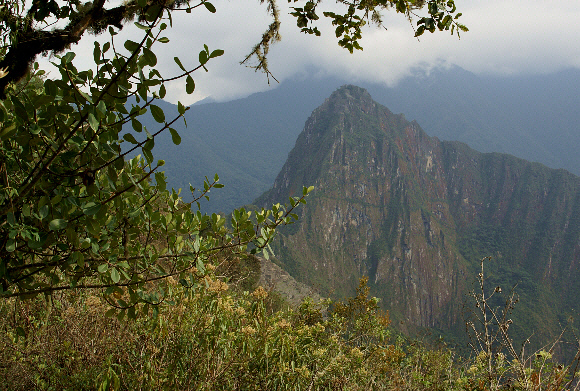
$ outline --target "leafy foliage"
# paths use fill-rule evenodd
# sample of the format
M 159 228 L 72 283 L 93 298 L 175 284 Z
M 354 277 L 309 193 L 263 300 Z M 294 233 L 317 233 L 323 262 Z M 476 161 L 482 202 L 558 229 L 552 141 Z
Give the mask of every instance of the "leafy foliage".
M 208 275 L 191 289 L 185 289 L 173 280 L 175 297 L 182 297 L 175 306 L 161 308 L 156 317 L 139 316 L 135 322 L 121 323 L 116 319 L 103 317 L 102 310 L 108 305 L 97 297 L 72 291 L 58 293 L 59 299 L 48 314 L 40 300 L 21 302 L 15 307 L 5 301 L 0 309 L 3 328 L 14 318 L 22 326 L 20 334 L 10 331 L 0 343 L 3 350 L 10 349 L 16 354 L 2 357 L 0 370 L 10 389 L 96 389 L 202 389 L 206 390 L 337 389 L 363 390 L 384 388 L 394 384 L 399 389 L 413 389 L 425 385 L 428 390 L 440 380 L 454 381 L 446 374 L 451 364 L 448 353 L 431 353 L 419 346 L 411 347 L 402 339 L 392 339 L 388 330 L 388 317 L 378 312 L 375 299 L 367 296 L 366 281 L 362 281 L 357 295 L 325 313 L 331 302 L 314 303 L 308 298 L 296 309 L 270 311 L 272 295 L 261 287 L 242 292 L 233 284 L 228 284 L 216 277 L 214 268 L 210 266 Z
M 199 63 L 187 70 L 178 58 L 183 74 L 164 78 L 158 69 L 154 46 L 169 42 L 162 34 L 171 22 L 171 8 L 140 1 L 134 4 L 139 20 L 134 26 L 144 31 L 139 43 L 128 39 L 120 46 L 115 41 L 117 33 L 114 27 L 109 28 L 110 42 L 94 45 L 94 69 L 79 71 L 74 65 L 75 54 L 71 52 L 55 57 L 60 79 L 46 79 L 37 64 L 26 78 L 6 88 L 8 98 L 0 103 L 1 137 L 1 169 L 0 208 L 5 219 L 0 224 L 0 279 L 2 296 L 26 298 L 74 288 L 102 289 L 112 309 L 108 313 L 135 318 L 139 311 L 146 313 L 169 298 L 172 290 L 154 282 L 174 275 L 186 288 L 205 275 L 205 263 L 221 251 L 267 253 L 268 244 L 278 225 L 289 223 L 296 217 L 292 212 L 311 189 L 304 189 L 303 196 L 291 199 L 291 206 L 276 205 L 272 209 L 250 213 L 243 209 L 234 212 L 229 224 L 219 215 L 206 215 L 191 210 L 191 204 L 182 203 L 177 191 L 166 189 L 166 178 L 160 170 L 164 162 L 154 160 L 152 153 L 156 136 L 168 129 L 175 144 L 179 144 L 180 136 L 171 126 L 188 110 L 180 103 L 175 117 L 171 120 L 154 101 L 166 95 L 165 82 L 178 78 L 185 78 L 187 93 L 193 92 L 192 71 L 206 67 L 212 59 L 223 54 L 222 49 L 210 50 L 206 44 L 199 53 Z M 190 189 L 197 203 L 212 189 L 222 187 L 216 174 L 212 180 L 207 178 L 201 190 Z M 36 18 L 45 21 L 38 13 L 42 9 L 54 17 L 68 19 L 72 23 L 75 16 L 57 8 L 44 8 L 44 3 L 37 8 Z M 149 112 L 159 126 L 154 130 L 143 126 L 138 117 Z M 10 50 L 17 50 L 20 41 L 12 36 Z M 133 132 L 122 132 L 123 124 L 131 124 Z M 206 1 L 191 8 L 203 5 L 209 10 L 214 10 Z M 138 151 L 143 155 L 126 160 Z M 128 107 L 128 98 L 135 102 Z
M 136 317 L 138 311 L 146 312 L 166 300 L 169 292 L 153 282 L 175 275 L 186 288 L 204 276 L 204 264 L 217 252 L 224 250 L 262 252 L 267 256 L 269 243 L 278 225 L 289 223 L 297 217 L 292 211 L 312 189 L 305 188 L 301 197 L 290 198 L 290 207 L 278 206 L 252 214 L 242 209 L 233 213 L 229 229 L 220 215 L 207 216 L 199 212 L 199 201 L 213 188 L 221 187 L 218 176 L 206 180 L 193 202 L 198 206 L 197 214 L 180 201 L 179 192 L 166 190 L 166 178 L 160 170 L 164 161 L 154 161 L 152 151 L 157 136 L 167 129 L 176 145 L 182 138 L 172 126 L 188 110 L 179 102 L 177 115 L 171 120 L 154 101 L 166 95 L 165 82 L 183 78 L 188 95 L 195 91 L 193 73 L 224 53 L 221 49 L 210 50 L 206 44 L 199 52 L 198 64 L 186 67 L 178 57 L 173 58 L 183 73 L 163 77 L 153 48 L 170 42 L 162 33 L 172 24 L 171 14 L 180 10 L 190 13 L 195 9 L 217 12 L 210 2 L 132 0 L 112 8 L 106 8 L 107 1 L 79 2 L 27 2 L 14 0 L 1 6 L 0 16 L 5 23 L 0 30 L 1 47 L 0 108 L 1 172 L 0 211 L 5 220 L 0 223 L 0 295 L 25 298 L 73 288 L 103 288 L 109 303 L 118 309 L 118 316 Z M 108 31 L 111 40 L 102 45 L 95 41 L 93 55 L 95 68 L 81 71 L 74 66 L 75 52 L 65 52 L 70 45 L 78 42 L 86 31 L 97 34 Z M 269 44 L 280 39 L 277 7 L 274 0 L 269 0 L 266 5 L 274 21 L 246 60 L 255 56 L 260 63 L 256 68 L 268 72 L 266 60 Z M 355 30 L 353 45 L 360 36 L 361 18 L 354 16 L 354 9 L 367 12 L 390 5 L 379 3 L 349 4 L 349 18 L 335 16 L 333 22 L 345 31 Z M 33 61 L 39 53 L 54 53 L 60 79 L 44 79 L 44 73 Z M 132 19 L 135 27 L 144 33 L 139 41 L 127 40 L 120 45 L 115 41 L 119 30 Z M 155 130 L 145 127 L 138 118 L 148 112 L 158 125 Z M 396 11 L 409 13 L 412 6 L 419 9 L 423 4 L 399 3 Z M 315 5 L 310 1 L 306 3 L 307 18 L 315 19 Z M 346 36 L 339 45 L 352 49 Z M 131 124 L 132 132 L 122 132 L 123 124 Z M 438 3 L 428 8 L 432 17 Z M 455 8 L 451 0 L 447 5 L 453 13 Z M 46 29 L 47 24 L 57 26 L 52 30 Z M 136 152 L 141 156 L 126 160 Z M 122 142 L 131 145 L 122 150 Z
M 356 296 L 339 302 L 304 300 L 298 308 L 273 308 L 277 299 L 261 287 L 246 290 L 232 280 L 227 283 L 216 275 L 220 268 L 208 263 L 209 273 L 188 290 L 174 279 L 169 278 L 176 300 L 176 305 L 161 307 L 156 316 L 139 316 L 135 321 L 125 322 L 103 316 L 103 310 L 109 306 L 100 298 L 85 291 L 64 291 L 55 293 L 55 303 L 48 307 L 39 299 L 24 301 L 9 299 L 0 304 L 0 328 L 6 331 L 0 342 L 0 349 L 12 353 L 0 356 L 0 374 L 3 378 L 3 387 L 10 390 L 47 389 L 100 389 L 104 390 L 135 389 L 150 390 L 167 389 L 244 390 L 301 389 L 324 390 L 486 390 L 497 389 L 530 390 L 551 389 L 577 389 L 577 366 L 557 363 L 547 350 L 536 352 L 524 364 L 523 373 L 519 360 L 509 361 L 500 353 L 492 358 L 492 372 L 488 371 L 487 351 L 478 349 L 472 358 L 460 359 L 445 344 L 429 345 L 419 340 L 407 340 L 388 329 L 389 317 L 378 310 L 376 298 L 369 297 L 365 279 L 361 280 Z
M 404 14 L 411 24 L 417 19 L 417 29 L 413 28 L 417 38 L 426 31 L 432 32 L 438 31 L 456 31 L 459 37 L 459 31 L 468 31 L 467 27 L 461 24 L 457 20 L 462 14 L 457 12 L 454 0 L 431 0 L 427 2 L 423 0 L 337 0 L 338 4 L 346 9 L 343 14 L 329 11 L 323 11 L 323 15 L 331 20 L 331 25 L 336 26 L 335 33 L 339 45 L 353 54 L 354 49 L 363 50 L 359 42 L 362 37 L 362 28 L 369 20 L 382 27 L 382 12 L 394 8 L 396 12 Z M 263 0 L 259 2 L 267 4 L 267 9 L 272 19 L 271 23 L 263 34 L 261 39 L 241 63 L 249 63 L 251 59 L 255 59 L 256 63 L 250 66 L 257 70 L 263 71 L 270 75 L 267 59 L 270 45 L 280 40 L 280 22 L 279 17 L 280 11 L 276 0 Z M 297 27 L 304 33 L 320 36 L 322 32 L 314 24 L 320 19 L 317 10 L 323 0 L 288 0 L 288 3 L 304 3 L 299 7 L 291 7 L 293 12 L 289 13 L 296 18 Z M 419 9 L 427 8 L 427 16 L 421 16 L 416 13 Z
M 423 0 L 416 1 L 412 0 L 376 0 L 372 1 L 356 0 L 339 0 L 338 2 L 346 7 L 345 14 L 326 11 L 322 12 L 324 16 L 332 20 L 332 25 L 336 26 L 335 31 L 336 38 L 339 38 L 338 45 L 353 53 L 354 49 L 363 50 L 359 42 L 362 37 L 362 28 L 369 20 L 379 26 L 383 25 L 381 12 L 393 8 L 399 13 L 404 14 L 412 25 L 414 18 L 418 19 L 416 23 L 415 37 L 419 37 L 426 31 L 433 33 L 437 30 L 442 31 L 451 31 L 452 35 L 456 30 L 459 37 L 459 31 L 468 31 L 467 27 L 456 21 L 462 14 L 457 12 L 454 0 L 432 0 L 427 2 Z M 303 7 L 293 7 L 292 15 L 296 18 L 297 26 L 306 34 L 322 35 L 317 27 L 308 27 L 318 20 L 317 8 L 321 1 L 308 0 Z M 422 8 L 427 8 L 428 16 L 419 16 L 416 11 Z

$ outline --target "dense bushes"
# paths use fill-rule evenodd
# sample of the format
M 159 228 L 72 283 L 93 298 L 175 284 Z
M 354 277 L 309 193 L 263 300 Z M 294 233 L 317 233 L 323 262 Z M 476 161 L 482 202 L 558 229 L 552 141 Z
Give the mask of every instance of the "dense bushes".
M 163 307 L 155 317 L 126 322 L 103 316 L 104 304 L 99 297 L 67 291 L 55 299 L 51 309 L 40 300 L 3 302 L 2 311 L 2 357 L 0 371 L 5 389 L 96 389 L 195 389 L 213 390 L 334 389 L 364 389 L 381 388 L 390 384 L 402 389 L 454 383 L 450 352 L 431 352 L 419 347 L 407 348 L 402 340 L 393 341 L 387 328 L 389 315 L 379 313 L 376 299 L 367 297 L 366 281 L 361 281 L 357 296 L 342 303 L 304 301 L 297 309 L 274 310 L 270 293 L 260 287 L 251 292 L 239 292 L 214 275 L 206 278 L 189 291 L 174 285 L 176 305 Z M 322 312 L 330 306 L 329 312 L 324 317 Z
M 218 269 L 209 265 L 210 274 L 189 289 L 169 279 L 167 289 L 172 289 L 175 305 L 160 307 L 156 315 L 129 321 L 103 315 L 108 307 L 101 298 L 86 292 L 69 291 L 56 294 L 49 300 L 4 300 L 0 309 L 2 332 L 0 343 L 0 375 L 4 380 L 1 387 L 7 390 L 75 390 L 104 389 L 153 390 L 165 389 L 212 390 L 361 390 L 378 389 L 401 390 L 471 390 L 514 389 L 531 390 L 572 388 L 575 368 L 556 364 L 549 352 L 541 351 L 522 361 L 508 360 L 499 344 L 491 361 L 485 348 L 471 359 L 460 359 L 444 345 L 433 347 L 417 341 L 409 341 L 389 330 L 389 316 L 379 310 L 377 298 L 368 297 L 367 279 L 362 279 L 356 296 L 341 302 L 305 300 L 297 309 L 281 305 L 278 297 L 260 287 L 246 292 L 238 284 L 215 277 Z

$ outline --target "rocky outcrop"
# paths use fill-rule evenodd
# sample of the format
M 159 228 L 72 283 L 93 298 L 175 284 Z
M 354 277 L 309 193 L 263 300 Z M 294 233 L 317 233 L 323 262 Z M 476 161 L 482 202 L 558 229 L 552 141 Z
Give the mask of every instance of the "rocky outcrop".
M 309 297 L 316 303 L 324 298 L 318 294 L 313 287 L 306 285 L 295 280 L 290 274 L 270 260 L 260 257 L 261 271 L 258 285 L 278 293 L 292 306 L 297 306 L 301 303 L 303 299 Z

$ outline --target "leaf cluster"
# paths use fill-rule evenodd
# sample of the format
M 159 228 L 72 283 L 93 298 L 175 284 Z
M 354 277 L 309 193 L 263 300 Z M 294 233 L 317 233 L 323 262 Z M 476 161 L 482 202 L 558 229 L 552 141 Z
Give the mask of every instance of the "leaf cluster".
M 428 1 L 396 0 L 338 0 L 345 8 L 345 13 L 337 13 L 323 10 L 323 15 L 331 20 L 332 25 L 335 26 L 335 34 L 339 45 L 353 54 L 354 49 L 363 50 L 359 42 L 362 37 L 362 29 L 369 21 L 379 26 L 383 26 L 382 12 L 392 9 L 405 15 L 411 24 L 417 18 L 415 33 L 415 37 L 419 37 L 426 31 L 432 32 L 450 30 L 452 35 L 456 29 L 459 37 L 459 31 L 468 31 L 467 27 L 457 22 L 462 13 L 457 12 L 454 0 L 432 0 Z M 320 36 L 321 34 L 318 28 L 312 25 L 319 20 L 317 9 L 322 0 L 309 0 L 301 7 L 292 7 L 293 12 L 289 13 L 296 18 L 297 26 L 305 33 Z M 427 11 L 427 15 L 421 16 L 417 12 L 424 7 Z M 295 3 L 299 0 L 288 0 Z

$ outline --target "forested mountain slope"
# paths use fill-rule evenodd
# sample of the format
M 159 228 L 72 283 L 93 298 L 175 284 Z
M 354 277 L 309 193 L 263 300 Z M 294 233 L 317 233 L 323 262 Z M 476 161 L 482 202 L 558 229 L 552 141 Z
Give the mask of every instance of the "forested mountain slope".
M 303 185 L 314 185 L 315 190 L 302 210 L 299 223 L 282 229 L 274 247 L 280 264 L 296 278 L 320 289 L 323 295 L 343 296 L 353 292 L 359 278 L 368 274 L 375 294 L 381 297 L 394 318 L 408 325 L 463 332 L 462 305 L 483 257 L 490 255 L 494 258 L 486 267 L 491 274 L 489 284 L 508 290 L 517 283 L 522 298 L 514 315 L 517 320 L 516 334 L 522 339 L 534 333 L 538 341 L 545 341 L 556 333 L 569 315 L 576 315 L 580 307 L 580 179 L 563 169 L 556 170 L 504 154 L 478 152 L 459 142 L 446 142 L 426 135 L 417 122 L 411 122 L 373 101 L 366 89 L 344 85 L 312 113 L 271 190 L 255 201 L 260 206 L 283 201 L 301 190 Z

